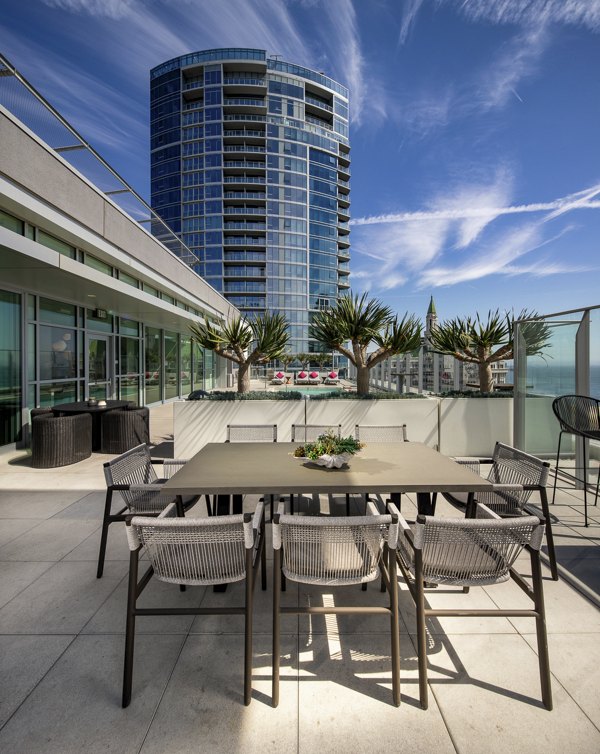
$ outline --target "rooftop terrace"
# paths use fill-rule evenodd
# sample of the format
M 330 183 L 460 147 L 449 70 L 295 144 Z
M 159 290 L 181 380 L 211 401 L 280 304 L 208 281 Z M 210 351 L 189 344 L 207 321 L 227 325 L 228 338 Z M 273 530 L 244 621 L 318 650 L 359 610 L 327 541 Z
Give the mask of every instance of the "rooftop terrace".
M 278 709 L 270 707 L 271 589 L 256 593 L 252 705 L 242 705 L 243 619 L 235 617 L 156 617 L 139 619 L 132 705 L 124 711 L 120 705 L 128 553 L 123 526 L 115 525 L 111 532 L 104 578 L 95 577 L 104 491 L 102 464 L 108 457 L 96 455 L 77 465 L 54 470 L 34 470 L 20 452 L 2 456 L 0 484 L 0 675 L 0 750 L 13 753 L 129 752 L 256 751 L 371 751 L 375 748 L 420 752 L 597 752 L 600 748 L 599 666 L 600 610 L 565 581 L 553 582 L 543 568 L 555 710 L 548 712 L 541 705 L 533 620 L 502 618 L 444 618 L 429 624 L 430 708 L 423 712 L 418 703 L 414 609 L 400 580 L 402 705 L 392 706 L 387 620 L 379 616 L 286 617 L 284 623 L 281 698 Z M 584 530 L 580 492 L 561 489 L 554 528 L 560 562 L 600 593 L 600 508 L 591 508 L 590 527 Z M 450 596 L 450 588 L 427 592 L 431 606 L 521 606 L 521 593 L 511 581 Z M 191 605 L 236 601 L 239 586 L 217 595 L 208 589 L 190 588 L 186 594 L 154 580 L 144 599 Z M 342 593 L 289 585 L 284 598 L 289 603 L 355 602 L 366 595 L 352 586 Z M 156 455 L 169 454 L 172 405 L 151 409 Z M 371 585 L 366 596 L 378 605 L 380 592 Z M 402 508 L 409 518 L 415 509 L 411 498 Z M 321 499 L 322 511 L 343 503 Z M 244 509 L 252 510 L 256 501 L 247 498 Z

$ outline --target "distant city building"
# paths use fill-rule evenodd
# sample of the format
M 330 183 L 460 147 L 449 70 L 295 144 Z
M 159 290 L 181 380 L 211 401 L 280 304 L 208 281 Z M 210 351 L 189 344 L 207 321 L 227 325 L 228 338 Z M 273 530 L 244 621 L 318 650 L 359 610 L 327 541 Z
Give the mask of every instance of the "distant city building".
M 266 310 L 284 313 L 290 324 L 291 352 L 318 351 L 319 345 L 308 341 L 309 312 L 329 307 L 349 288 L 350 151 L 348 133 L 348 89 L 325 75 L 266 55 L 265 50 L 232 48 L 195 52 L 165 62 L 151 71 L 151 206 L 196 255 L 190 265 L 244 314 L 251 316 Z
M 438 322 L 436 307 L 432 295 L 425 319 L 425 328 L 420 349 L 414 352 L 391 358 L 381 364 L 372 376 L 382 386 L 404 391 L 443 393 L 453 391 L 479 390 L 479 378 L 478 365 L 457 360 L 452 356 L 435 353 L 429 342 L 429 335 Z M 509 362 L 502 361 L 491 364 L 495 386 L 505 385 L 509 371 Z

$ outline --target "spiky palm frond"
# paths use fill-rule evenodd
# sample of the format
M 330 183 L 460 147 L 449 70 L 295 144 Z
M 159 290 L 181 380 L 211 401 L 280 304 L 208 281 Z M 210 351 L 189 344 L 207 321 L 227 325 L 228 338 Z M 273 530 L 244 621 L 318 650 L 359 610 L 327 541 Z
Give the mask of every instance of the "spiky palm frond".
M 289 340 L 288 324 L 286 318 L 280 313 L 272 313 L 266 312 L 265 314 L 257 317 L 249 324 L 251 328 L 255 345 L 253 353 L 255 362 L 263 362 L 277 358 L 284 352 Z
M 412 351 L 419 348 L 421 343 L 421 324 L 417 318 L 413 315 L 405 314 L 403 318 L 399 321 L 397 316 L 386 326 L 384 330 L 373 337 L 373 342 L 375 342 L 380 350 L 385 351 L 385 356 L 395 355 Z
M 347 341 L 366 347 L 394 318 L 391 309 L 375 299 L 368 300 L 368 296 L 365 292 L 362 296 L 342 296 L 330 310 L 317 312 L 314 316 L 309 329 L 310 336 L 330 348 L 337 348 Z
M 549 344 L 551 337 L 551 330 L 546 322 L 538 318 L 537 312 L 523 309 L 516 318 L 512 316 L 510 324 L 510 341 L 511 351 L 514 356 L 514 345 L 513 341 L 514 333 L 514 320 L 526 320 L 519 325 L 520 335 L 525 345 L 526 354 L 530 356 L 537 355 L 542 355 L 545 347 Z

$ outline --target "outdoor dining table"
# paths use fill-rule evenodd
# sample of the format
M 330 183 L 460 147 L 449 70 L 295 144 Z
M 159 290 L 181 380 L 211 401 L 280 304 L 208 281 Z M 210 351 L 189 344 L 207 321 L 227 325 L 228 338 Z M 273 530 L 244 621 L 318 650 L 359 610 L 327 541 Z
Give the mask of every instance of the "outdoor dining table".
M 391 494 L 392 499 L 399 502 L 402 493 L 416 493 L 419 514 L 433 514 L 431 493 L 454 492 L 471 493 L 468 508 L 472 507 L 474 493 L 491 490 L 491 483 L 428 446 L 414 442 L 373 443 L 367 445 L 357 454 L 351 457 L 347 467 L 329 469 L 292 456 L 298 443 L 208 443 L 194 456 L 164 485 L 164 489 L 177 497 L 200 493 L 219 496 L 217 514 L 227 513 L 229 509 L 229 496 L 234 495 L 233 513 L 241 512 L 242 494 L 279 495 L 303 493 L 315 494 L 356 493 Z
M 102 406 L 96 405 L 90 406 L 87 401 L 81 401 L 56 405 L 52 407 L 53 413 L 58 416 L 86 413 L 90 414 L 92 418 L 92 451 L 99 451 L 101 448 L 101 415 L 112 410 L 123 408 L 130 405 L 130 401 L 118 400 L 107 400 L 106 405 Z

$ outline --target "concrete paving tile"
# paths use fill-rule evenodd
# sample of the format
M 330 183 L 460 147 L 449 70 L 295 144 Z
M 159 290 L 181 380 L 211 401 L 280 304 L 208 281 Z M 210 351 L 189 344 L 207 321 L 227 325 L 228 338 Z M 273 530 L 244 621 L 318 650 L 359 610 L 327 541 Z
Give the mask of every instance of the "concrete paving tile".
M 121 522 L 115 522 L 109 526 L 107 545 L 105 560 L 116 560 L 129 561 L 129 552 L 125 529 L 125 524 Z M 101 532 L 101 526 L 99 521 L 97 528 L 78 545 L 65 555 L 64 561 L 93 561 L 97 562 L 99 551 Z
M 575 752 L 582 754 L 597 752 L 600 747 L 600 733 L 554 677 L 552 685 L 554 709 L 548 712 L 542 704 L 537 655 L 522 637 L 514 635 L 452 635 L 447 637 L 437 652 L 428 653 L 430 689 L 442 713 L 457 750 L 463 754 L 479 754 L 483 749 L 489 754 L 526 751 L 532 754 L 554 752 Z
M 405 663 L 406 653 L 413 654 L 408 641 L 401 641 L 401 705 L 397 709 L 393 704 L 391 687 L 390 642 L 382 636 L 342 636 L 339 645 L 322 635 L 301 635 L 299 646 L 299 730 L 300 752 L 371 752 L 375 750 L 422 752 L 455 752 L 435 700 L 425 712 L 418 705 L 418 688 L 414 671 L 408 684 Z
M 187 640 L 149 730 L 140 754 L 162 754 L 166 752 L 181 754 L 196 754 L 199 750 L 213 753 L 224 752 L 292 752 L 297 750 L 298 722 L 298 695 L 297 672 L 288 670 L 288 663 L 282 670 L 280 703 L 277 709 L 271 708 L 271 645 L 267 637 L 256 637 L 254 643 L 253 678 L 253 697 L 250 706 L 243 705 L 243 641 L 240 636 L 190 636 Z M 296 641 L 283 637 L 282 651 L 296 663 Z M 134 680 L 134 695 L 137 688 Z
M 0 518 L 25 518 L 40 519 L 49 518 L 78 500 L 86 493 L 81 491 L 70 491 L 62 489 L 53 492 L 46 482 L 43 489 L 29 489 L 26 485 L 17 490 L 0 489 Z M 3 475 L 1 484 L 4 485 L 5 479 Z
M 56 514 L 53 518 L 60 519 L 96 519 L 101 522 L 103 518 L 106 493 L 103 491 L 95 491 L 84 495 L 78 500 L 73 503 Z M 116 510 L 120 502 L 120 498 L 116 493 L 113 497 L 113 509 Z
M 118 562 L 108 562 L 102 579 L 96 579 L 95 564 L 88 564 L 60 562 L 50 568 L 0 610 L 0 633 L 51 634 L 71 634 L 79 632 L 113 591 L 126 573 L 126 564 Z
M 153 577 L 137 602 L 139 608 L 198 607 L 203 603 L 205 587 L 188 587 L 185 592 L 180 592 L 178 585 L 164 583 Z M 85 634 L 112 633 L 125 633 L 128 584 L 128 580 L 124 579 L 94 615 L 81 632 Z M 195 616 L 138 616 L 136 620 L 136 633 L 166 634 L 187 633 Z
M 19 706 L 44 676 L 73 640 L 75 636 L 0 636 L 0 676 L 2 680 L 0 687 L 0 727 L 2 727 Z
M 182 636 L 140 636 L 135 649 L 143 661 L 136 662 L 132 703 L 125 711 L 121 706 L 123 641 L 121 636 L 79 636 L 71 645 L 0 732 L 0 750 L 17 754 L 94 754 L 101 751 L 113 751 L 122 754 L 137 754 L 182 645 Z
M 46 519 L 37 519 L 26 518 L 22 519 L 0 519 L 0 547 L 8 543 L 22 534 L 40 524 L 40 523 Z
M 53 566 L 53 562 L 0 562 L 0 608 L 7 603 L 31 584 L 45 572 Z
M 600 707 L 598 703 L 597 690 L 600 686 L 600 664 L 592 659 L 598 657 L 600 642 L 600 633 L 578 634 L 575 641 L 572 635 L 564 634 L 553 634 L 548 637 L 550 664 L 552 674 L 600 730 Z M 537 654 L 537 643 L 535 634 L 524 634 L 523 637 Z
M 195 618 L 190 633 L 195 634 L 244 634 L 244 615 L 202 615 Z M 269 572 L 268 577 L 268 587 L 266 591 L 262 591 L 259 580 L 255 586 L 254 599 L 254 618 L 253 632 L 257 635 L 263 634 L 272 635 L 272 605 L 273 597 L 271 576 Z M 245 597 L 245 582 L 237 582 L 227 586 L 226 592 L 216 593 L 209 587 L 202 605 L 206 607 L 218 607 L 244 606 Z M 286 592 L 282 592 L 282 605 L 297 606 L 298 602 L 298 586 L 288 581 Z M 282 616 L 282 633 L 296 633 L 298 625 L 297 616 L 293 615 Z
M 594 547 L 595 552 L 584 552 L 578 557 L 567 561 L 562 564 L 567 571 L 598 595 L 600 595 L 600 552 Z
M 544 577 L 543 584 L 547 629 L 548 633 L 569 633 L 573 634 L 595 632 L 600 631 L 600 610 L 586 599 L 563 579 L 553 581 Z M 498 607 L 508 609 L 531 609 L 532 602 L 526 596 L 515 584 L 511 581 L 484 588 Z M 533 630 L 534 622 L 533 618 L 509 618 L 510 621 L 520 633 L 529 633 Z M 544 568 L 544 574 L 549 574 L 548 570 Z
M 41 522 L 38 526 L 23 534 L 18 538 L 0 548 L 0 561 L 19 560 L 26 559 L 30 561 L 58 561 L 70 552 L 99 527 L 99 522 L 95 520 L 79 519 L 52 519 Z

